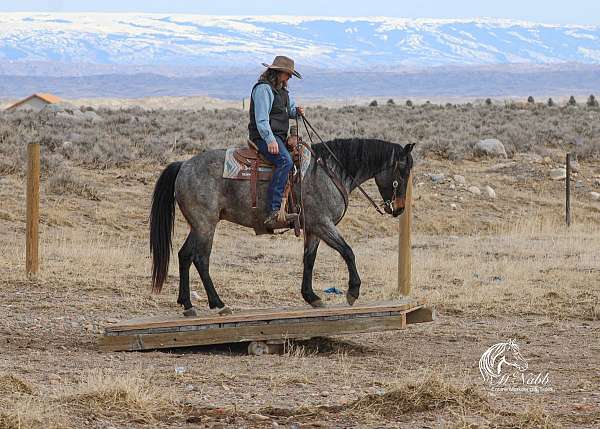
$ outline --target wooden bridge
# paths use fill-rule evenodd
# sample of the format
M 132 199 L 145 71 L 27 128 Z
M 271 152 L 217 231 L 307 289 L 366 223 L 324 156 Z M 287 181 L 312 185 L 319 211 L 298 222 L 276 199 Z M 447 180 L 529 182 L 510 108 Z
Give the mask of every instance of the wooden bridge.
M 260 354 L 269 350 L 268 344 L 279 344 L 288 339 L 309 338 L 313 337 L 385 331 L 404 329 L 409 324 L 432 321 L 435 317 L 434 311 L 421 303 L 409 300 L 369 303 L 349 307 L 345 304 L 313 309 L 304 307 L 246 310 L 241 310 L 229 315 L 221 315 L 209 313 L 195 317 L 174 316 L 170 317 L 163 316 L 129 320 L 106 327 L 104 335 L 101 340 L 101 349 L 109 351 L 134 351 L 191 346 L 211 345 L 241 342 L 250 342 L 249 353 Z

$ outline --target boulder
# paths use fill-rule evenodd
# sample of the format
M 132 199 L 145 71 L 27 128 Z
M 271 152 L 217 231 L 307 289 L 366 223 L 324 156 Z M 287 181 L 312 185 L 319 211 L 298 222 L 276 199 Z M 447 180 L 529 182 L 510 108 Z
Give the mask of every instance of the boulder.
M 475 195 L 481 195 L 481 191 L 478 187 L 474 186 L 472 186 L 468 188 L 468 190 L 469 192 Z
M 566 169 L 564 168 L 554 168 L 556 169 L 551 169 L 549 173 L 552 180 L 565 180 L 566 178 Z
M 496 198 L 496 194 L 494 189 L 488 185 L 486 185 L 484 189 L 485 192 L 489 198 L 494 199 Z
M 484 139 L 475 144 L 474 149 L 474 155 L 484 157 L 498 157 L 507 158 L 507 154 L 504 145 L 499 140 L 495 139 Z
M 453 178 L 455 182 L 461 185 L 465 185 L 466 184 L 466 180 L 464 176 L 460 175 L 454 175 Z
M 600 199 L 600 193 L 596 192 L 590 192 L 590 196 L 592 200 L 597 201 L 599 201 Z

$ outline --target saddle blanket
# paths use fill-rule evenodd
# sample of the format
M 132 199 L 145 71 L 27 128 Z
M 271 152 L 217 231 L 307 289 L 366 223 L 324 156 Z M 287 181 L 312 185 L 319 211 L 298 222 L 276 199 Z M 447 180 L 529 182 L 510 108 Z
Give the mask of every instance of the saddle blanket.
M 226 151 L 224 163 L 223 178 L 242 180 L 250 180 L 251 174 L 251 168 L 241 163 L 235 158 L 234 153 L 237 148 L 231 148 Z M 301 148 L 302 152 L 302 161 L 300 170 L 303 178 L 308 169 L 312 156 L 310 151 L 306 147 L 302 146 Z M 267 167 L 259 166 L 257 169 L 257 180 L 267 181 L 270 180 L 273 168 L 271 167 Z

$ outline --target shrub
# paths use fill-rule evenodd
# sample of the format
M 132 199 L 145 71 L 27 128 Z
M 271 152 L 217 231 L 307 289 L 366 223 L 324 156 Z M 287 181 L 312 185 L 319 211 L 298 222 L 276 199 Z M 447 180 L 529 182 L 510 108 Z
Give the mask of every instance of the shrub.
M 533 97 L 534 96 L 529 96 L 527 100 L 528 103 L 533 104 L 535 103 L 535 101 Z
M 491 98 L 486 98 L 485 103 L 485 105 L 490 106 L 492 105 L 492 101 Z
M 587 104 L 588 107 L 597 107 L 600 105 L 593 94 L 591 94 L 588 99 Z
M 390 99 L 387 100 L 387 105 L 395 105 L 395 104 L 394 100 L 390 98 Z
M 409 107 L 413 107 L 413 103 L 410 99 L 406 101 L 406 106 Z
M 577 104 L 577 103 L 573 95 L 571 95 L 568 101 L 567 105 L 570 106 L 576 106 Z
M 547 100 L 547 104 L 549 107 L 553 107 L 555 104 L 552 98 L 550 98 Z
M 374 107 L 378 106 L 378 102 L 376 100 L 372 100 L 369 104 L 369 106 Z

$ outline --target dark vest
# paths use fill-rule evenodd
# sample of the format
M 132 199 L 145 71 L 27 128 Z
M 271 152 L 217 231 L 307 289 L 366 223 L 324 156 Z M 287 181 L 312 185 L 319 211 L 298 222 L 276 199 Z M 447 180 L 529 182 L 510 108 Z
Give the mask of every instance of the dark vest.
M 285 141 L 287 137 L 289 126 L 289 115 L 288 111 L 289 101 L 289 95 L 287 89 L 283 88 L 276 90 L 268 81 L 259 81 L 252 87 L 249 111 L 249 119 L 250 119 L 248 127 L 250 140 L 254 142 L 262 138 L 256 125 L 254 106 L 254 102 L 252 98 L 252 93 L 258 84 L 269 84 L 273 93 L 274 98 L 269 115 L 269 121 L 271 129 L 274 135 L 281 137 Z

